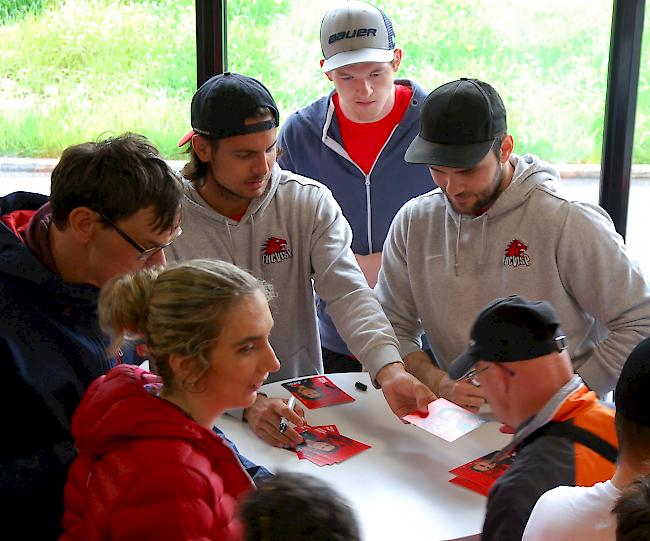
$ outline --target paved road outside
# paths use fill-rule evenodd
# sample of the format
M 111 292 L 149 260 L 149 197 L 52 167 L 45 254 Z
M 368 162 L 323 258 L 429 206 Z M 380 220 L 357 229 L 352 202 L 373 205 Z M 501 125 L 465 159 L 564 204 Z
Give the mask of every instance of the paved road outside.
M 627 245 L 650 281 L 650 248 L 647 238 L 647 233 L 650 229 L 650 166 L 633 166 L 631 190 L 628 214 Z M 50 173 L 57 160 L 32 160 L 17 158 L 0 158 L 0 196 L 20 190 L 49 194 Z M 597 204 L 599 192 L 599 165 L 573 165 L 569 164 L 556 166 L 560 172 L 562 178 L 561 189 L 569 198 L 590 203 Z M 170 161 L 170 166 L 175 169 L 180 169 L 185 161 Z

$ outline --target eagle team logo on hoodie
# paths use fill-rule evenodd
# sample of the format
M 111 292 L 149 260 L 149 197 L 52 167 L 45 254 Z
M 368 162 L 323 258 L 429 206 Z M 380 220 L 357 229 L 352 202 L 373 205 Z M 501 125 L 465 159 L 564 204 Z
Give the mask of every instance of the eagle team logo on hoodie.
M 267 238 L 262 247 L 262 259 L 263 263 L 268 264 L 280 262 L 284 260 L 292 258 L 293 256 L 292 250 L 289 248 L 286 240 L 281 238 L 272 236 L 272 237 Z
M 503 262 L 504 266 L 520 267 L 521 266 L 530 266 L 531 260 L 530 256 L 526 252 L 528 247 L 521 241 L 517 239 L 513 239 L 506 247 Z

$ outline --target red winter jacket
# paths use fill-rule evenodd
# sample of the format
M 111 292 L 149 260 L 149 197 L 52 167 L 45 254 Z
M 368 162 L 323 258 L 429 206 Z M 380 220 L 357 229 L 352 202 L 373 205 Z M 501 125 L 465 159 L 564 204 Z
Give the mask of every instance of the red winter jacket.
M 144 388 L 145 384 L 160 382 L 159 378 L 132 365 L 120 365 L 98 379 L 90 386 L 73 418 L 72 431 L 79 453 L 69 472 L 65 493 L 64 533 L 60 540 L 92 541 L 157 539 L 166 541 L 211 540 L 237 540 L 242 538 L 242 529 L 236 517 L 237 499 L 254 486 L 229 447 L 212 432 L 191 420 L 176 406 L 153 395 Z

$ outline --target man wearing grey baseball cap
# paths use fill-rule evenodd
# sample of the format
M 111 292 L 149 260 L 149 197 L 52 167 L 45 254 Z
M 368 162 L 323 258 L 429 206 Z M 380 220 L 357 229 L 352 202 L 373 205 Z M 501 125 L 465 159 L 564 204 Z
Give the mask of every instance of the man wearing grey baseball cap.
M 370 3 L 350 0 L 328 10 L 323 17 L 320 32 L 322 70 L 335 87 L 331 92 L 289 116 L 279 134 L 279 146 L 285 151 L 278 161 L 283 168 L 320 181 L 331 189 L 353 231 L 352 249 L 371 288 L 375 285 L 380 264 L 382 247 L 392 220 L 401 206 L 407 201 L 434 188 L 426 166 L 409 164 L 403 161 L 404 152 L 418 132 L 420 111 L 427 92 L 415 81 L 395 78 L 403 57 L 403 51 L 396 46 L 394 26 L 386 13 Z M 317 307 L 324 365 L 327 372 L 353 371 L 361 369 L 337 331 L 323 300 L 319 299 Z
M 259 81 L 245 75 L 227 72 L 211 78 L 198 89 L 191 103 L 192 130 L 178 144 L 189 144 L 190 161 L 183 169 L 183 242 L 175 244 L 167 254 L 170 261 L 209 257 L 231 262 L 272 285 L 274 292 L 274 324 L 269 340 L 282 366 L 269 380 L 274 381 L 323 373 L 313 291 L 327 301 L 335 324 L 351 349 L 368 370 L 374 385 L 381 388 L 390 407 L 400 418 L 416 409 L 423 412 L 435 397 L 429 389 L 404 369 L 394 332 L 367 284 L 350 248 L 352 233 L 330 191 L 318 182 L 281 169 L 277 164 L 276 131 L 280 114 L 269 90 Z M 300 427 L 304 422 L 301 408 L 290 409 L 285 400 L 259 393 L 255 403 L 239 414 L 260 438 L 277 447 L 293 447 L 304 440 L 293 428 L 279 431 L 281 417 Z M 252 337 L 238 352 L 244 364 L 247 353 L 258 347 L 258 338 Z
M 497 455 L 497 460 L 515 452 L 515 459 L 508 471 L 496 481 L 489 493 L 486 516 L 481 537 L 483 541 L 519 541 L 536 500 L 546 491 L 562 485 L 590 486 L 609 479 L 615 471 L 617 444 L 613 409 L 599 401 L 595 393 L 589 390 L 578 375 L 574 374 L 565 336 L 554 308 L 546 301 L 534 301 L 518 295 L 494 299 L 480 311 L 470 331 L 467 347 L 449 366 L 449 376 L 456 380 L 462 379 L 482 389 L 495 417 L 515 430 L 512 442 Z
M 483 401 L 482 391 L 464 380 L 456 381 L 445 372 L 465 346 L 471 321 L 483 306 L 496 297 L 517 294 L 550 302 L 560 314 L 568 340 L 574 368 L 590 388 L 602 396 L 613 389 L 626 357 L 640 339 L 650 335 L 650 291 L 638 265 L 632 259 L 606 212 L 598 206 L 568 200 L 556 191 L 559 176 L 553 167 L 534 156 L 514 154 L 514 138 L 507 130 L 506 109 L 500 96 L 490 84 L 476 79 L 464 78 L 441 85 L 430 94 L 423 104 L 419 132 L 405 154 L 406 161 L 427 165 L 438 189 L 407 202 L 395 217 L 385 244 L 376 293 L 397 334 L 407 369 L 439 395 L 470 409 L 477 409 Z M 437 366 L 419 349 L 422 330 L 428 335 Z

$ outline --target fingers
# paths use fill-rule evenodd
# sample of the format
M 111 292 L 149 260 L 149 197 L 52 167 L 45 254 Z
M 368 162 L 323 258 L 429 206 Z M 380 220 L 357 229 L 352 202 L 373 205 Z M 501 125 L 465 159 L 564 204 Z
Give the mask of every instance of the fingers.
M 396 416 L 400 418 L 416 411 L 426 414 L 428 413 L 428 404 L 437 398 L 424 384 L 423 384 L 413 376 L 404 372 L 382 384 L 382 391 L 389 406 Z
M 297 426 L 304 426 L 304 410 L 300 406 L 296 405 L 291 410 L 285 403 L 284 407 L 279 410 L 278 413 L 280 417 L 284 417 L 286 421 L 288 421 Z
M 263 400 L 259 400 L 247 410 L 246 419 L 254 433 L 264 441 L 276 447 L 293 447 L 304 440 L 293 428 L 287 427 L 284 433 L 280 433 L 280 422 L 283 416 L 286 421 L 300 427 L 305 424 L 303 416 L 305 412 L 299 407 L 294 405 L 294 410 L 289 409 L 285 400 L 273 398 L 266 398 Z
M 416 402 L 418 411 L 424 414 L 428 412 L 428 404 L 432 402 L 438 398 L 428 387 L 423 384 L 418 384 L 416 387 Z
M 455 383 L 455 388 L 457 393 L 461 396 L 470 396 L 479 398 L 484 399 L 485 397 L 483 389 L 477 386 L 466 380 L 462 380 Z
M 291 428 L 287 428 L 283 434 L 280 433 L 278 428 L 279 422 L 273 422 L 267 419 L 263 419 L 254 426 L 251 426 L 255 434 L 267 443 L 275 447 L 284 448 L 292 448 L 303 441 L 303 438 Z
M 457 404 L 466 409 L 475 413 L 481 408 L 485 401 L 484 392 L 481 388 L 474 385 L 470 382 L 465 380 L 457 381 L 451 380 L 448 376 L 444 376 L 441 380 L 440 385 L 440 394 L 445 398 Z

